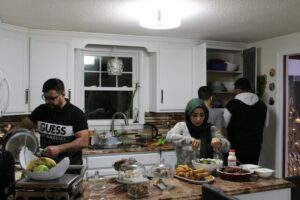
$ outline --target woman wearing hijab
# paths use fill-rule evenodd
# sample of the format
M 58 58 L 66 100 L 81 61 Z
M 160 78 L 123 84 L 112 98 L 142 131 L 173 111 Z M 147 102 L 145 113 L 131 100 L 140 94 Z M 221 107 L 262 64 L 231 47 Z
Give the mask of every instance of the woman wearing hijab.
M 223 153 L 227 152 L 230 148 L 230 144 L 228 140 L 223 137 L 216 127 L 207 122 L 209 113 L 207 108 L 204 103 L 201 99 L 196 98 L 189 101 L 186 107 L 185 112 L 185 122 L 178 122 L 167 134 L 166 138 L 168 143 L 171 143 L 175 147 L 177 159 L 177 165 L 186 164 L 192 166 L 191 160 L 198 158 L 214 158 L 214 152 Z

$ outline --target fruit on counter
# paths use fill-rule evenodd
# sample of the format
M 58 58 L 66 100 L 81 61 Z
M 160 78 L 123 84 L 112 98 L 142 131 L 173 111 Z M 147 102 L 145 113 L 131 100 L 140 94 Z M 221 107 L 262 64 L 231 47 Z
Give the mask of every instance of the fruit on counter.
M 41 165 L 35 166 L 33 169 L 34 172 L 44 172 L 49 170 L 49 169 L 46 165 L 42 164 Z
M 164 138 L 159 138 L 158 140 L 150 145 L 152 147 L 157 147 L 161 145 L 166 144 L 166 139 Z
M 31 171 L 35 171 L 34 168 L 39 166 L 41 165 L 45 165 L 48 169 L 47 171 L 52 168 L 56 166 L 56 162 L 52 159 L 47 157 L 40 157 L 36 159 L 31 161 L 27 166 L 27 170 Z M 45 167 L 41 166 L 43 167 L 39 167 L 45 169 Z

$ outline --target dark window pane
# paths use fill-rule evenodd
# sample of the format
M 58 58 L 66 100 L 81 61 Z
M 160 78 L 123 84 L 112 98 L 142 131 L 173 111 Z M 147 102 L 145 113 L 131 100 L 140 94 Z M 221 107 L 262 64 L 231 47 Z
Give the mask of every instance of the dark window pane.
M 95 56 L 84 56 L 84 70 L 87 71 L 99 71 L 99 58 Z
M 116 112 L 121 112 L 125 113 L 128 110 L 130 103 L 132 95 L 132 91 L 85 91 L 85 111 L 88 118 L 89 119 L 111 119 L 113 114 Z M 132 117 L 132 107 L 127 118 L 131 119 Z
M 116 87 L 116 76 L 112 75 L 108 75 L 107 73 L 102 72 L 101 75 L 101 87 Z
M 84 75 L 84 86 L 87 87 L 91 86 L 95 86 L 99 87 L 99 73 L 85 72 Z
M 109 59 L 113 59 L 114 57 L 103 56 L 102 58 L 101 67 L 101 71 L 105 71 L 106 73 L 107 69 L 107 63 Z
M 132 87 L 132 74 L 124 74 L 124 73 L 120 76 L 118 76 L 118 87 L 126 86 L 131 87 Z
M 126 72 L 132 72 L 132 58 L 126 57 L 118 57 L 123 61 L 124 67 L 123 71 Z

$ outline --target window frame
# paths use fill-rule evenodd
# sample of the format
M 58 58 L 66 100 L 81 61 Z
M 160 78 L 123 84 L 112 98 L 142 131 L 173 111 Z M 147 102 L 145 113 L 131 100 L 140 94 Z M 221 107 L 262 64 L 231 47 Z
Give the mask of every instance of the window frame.
M 144 52 L 140 49 L 123 48 L 121 49 L 104 47 L 102 48 L 91 48 L 75 49 L 75 68 L 76 66 L 75 75 L 76 79 L 75 84 L 76 98 L 75 103 L 85 112 L 85 91 L 134 91 L 137 84 L 140 85 L 134 97 L 133 104 L 133 113 L 136 108 L 138 111 L 138 122 L 136 122 L 132 119 L 128 120 L 130 126 L 125 126 L 123 119 L 116 119 L 114 124 L 116 130 L 121 129 L 140 129 L 144 123 L 144 111 L 143 100 L 142 96 L 143 90 L 142 86 L 143 86 L 142 80 L 143 70 L 143 57 Z M 84 56 L 109 56 L 128 57 L 132 57 L 132 87 L 128 87 L 124 88 L 120 87 L 85 87 L 84 84 Z M 102 130 L 110 130 L 111 126 L 111 119 L 88 119 L 89 129 L 96 129 L 101 127 Z M 133 114 L 133 119 L 136 115 Z

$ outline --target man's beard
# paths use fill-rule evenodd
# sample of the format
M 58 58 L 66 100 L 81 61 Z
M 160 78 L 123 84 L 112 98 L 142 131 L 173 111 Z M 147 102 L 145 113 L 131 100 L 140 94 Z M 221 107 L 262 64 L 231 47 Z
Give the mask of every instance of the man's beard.
M 47 107 L 51 110 L 55 111 L 60 110 L 60 106 L 59 105 L 47 104 Z

